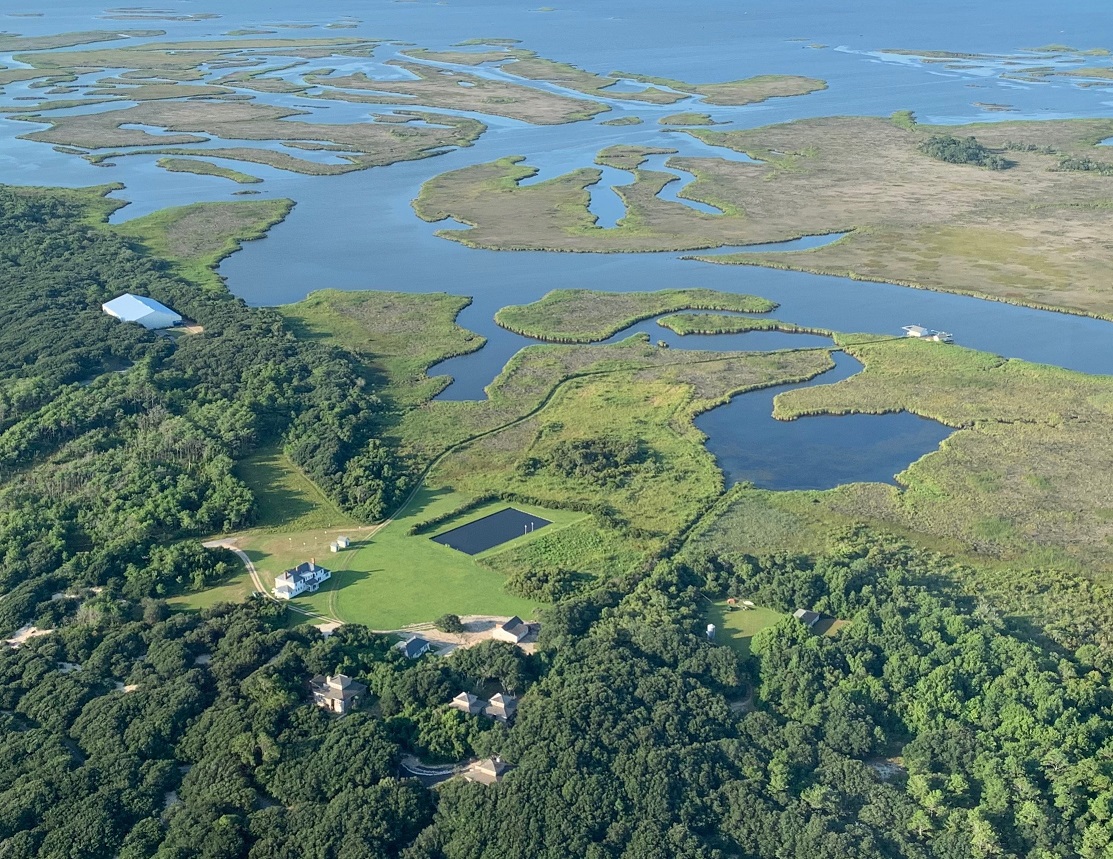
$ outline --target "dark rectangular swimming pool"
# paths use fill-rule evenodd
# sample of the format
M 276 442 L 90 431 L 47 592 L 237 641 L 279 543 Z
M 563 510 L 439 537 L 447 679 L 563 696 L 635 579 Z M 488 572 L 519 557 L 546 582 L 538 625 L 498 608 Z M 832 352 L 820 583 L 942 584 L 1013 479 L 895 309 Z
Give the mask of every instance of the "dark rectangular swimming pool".
M 493 547 L 551 524 L 549 520 L 512 508 L 506 508 L 487 516 L 433 537 L 434 541 L 470 555 L 474 555 Z

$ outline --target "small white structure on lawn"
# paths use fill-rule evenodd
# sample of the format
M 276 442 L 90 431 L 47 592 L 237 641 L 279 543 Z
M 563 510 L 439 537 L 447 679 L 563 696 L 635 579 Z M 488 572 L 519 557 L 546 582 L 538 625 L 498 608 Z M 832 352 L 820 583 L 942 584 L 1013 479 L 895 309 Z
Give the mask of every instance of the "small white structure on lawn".
M 126 293 L 103 304 L 101 309 L 107 314 L 126 322 L 134 322 L 148 329 L 164 329 L 180 324 L 183 320 L 182 316 L 154 299 Z
M 331 577 L 331 571 L 316 564 L 312 558 L 309 562 L 301 564 L 294 568 L 284 571 L 281 575 L 276 577 L 273 592 L 276 598 L 283 599 L 291 599 L 307 592 L 316 592 L 322 583 Z
M 346 549 L 350 547 L 351 542 L 349 537 L 345 536 L 339 536 L 336 541 L 339 549 Z
M 716 628 L 715 624 L 709 623 L 706 628 L 706 636 L 708 640 L 714 640 L 716 632 Z

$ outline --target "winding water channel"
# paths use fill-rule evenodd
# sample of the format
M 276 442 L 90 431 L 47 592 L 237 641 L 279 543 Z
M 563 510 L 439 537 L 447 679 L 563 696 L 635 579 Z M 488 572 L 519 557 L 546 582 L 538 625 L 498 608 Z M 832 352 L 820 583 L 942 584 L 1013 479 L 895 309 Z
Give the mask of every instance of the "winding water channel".
M 401 38 L 436 50 L 474 36 L 514 36 L 540 54 L 602 72 L 624 68 L 694 81 L 726 80 L 767 72 L 818 76 L 830 82 L 826 91 L 744 107 L 718 107 L 691 98 L 670 106 L 603 100 L 613 110 L 586 122 L 549 126 L 438 108 L 439 113 L 479 117 L 489 128 L 474 145 L 422 160 L 338 176 L 310 177 L 243 162 L 220 162 L 262 178 L 261 197 L 292 197 L 298 205 L 286 221 L 224 262 L 219 270 L 233 292 L 256 306 L 298 301 L 315 289 L 444 291 L 474 298 L 458 322 L 489 339 L 482 351 L 444 362 L 430 372 L 455 377 L 442 398 L 475 400 L 517 350 L 533 341 L 497 327 L 492 317 L 503 305 L 533 302 L 552 289 L 578 287 L 624 292 L 695 286 L 764 296 L 781 304 L 772 316 L 809 327 L 897 334 L 908 323 L 947 329 L 961 345 L 1092 373 L 1113 373 L 1113 325 L 1107 322 L 887 284 L 683 259 L 686 254 L 572 254 L 478 251 L 433 235 L 453 224 L 425 224 L 416 218 L 409 204 L 424 181 L 446 171 L 510 155 L 523 155 L 541 181 L 594 164 L 597 152 L 616 143 L 676 149 L 679 155 L 747 160 L 744 155 L 708 146 L 657 121 L 680 111 L 706 112 L 728 130 L 832 114 L 883 115 L 912 108 L 924 123 L 1111 115 L 1108 87 L 994 80 L 986 69 L 929 68 L 903 57 L 878 53 L 887 46 L 1001 52 L 1054 41 L 1080 45 L 1113 43 L 1110 26 L 1091 3 L 1043 15 L 1035 6 L 1014 17 L 953 0 L 892 16 L 890 6 L 870 0 L 851 18 L 815 2 L 806 12 L 766 10 L 741 20 L 733 3 L 715 0 L 678 17 L 669 3 L 616 0 L 602 5 L 579 0 L 551 14 L 468 1 L 435 9 L 404 3 L 376 5 L 374 20 L 338 34 Z M 742 395 L 696 420 L 729 479 L 780 489 L 823 488 L 857 480 L 885 481 L 940 443 L 950 430 L 910 415 L 810 417 L 786 423 L 770 419 L 771 402 L 779 388 Z M 121 182 L 127 187 L 112 195 L 130 201 L 113 219 L 126 220 L 167 206 L 233 198 L 237 187 L 223 179 L 162 171 L 151 155 L 128 155 L 112 167 L 99 167 L 16 136 L 40 126 L 0 118 L 0 183 L 74 186 Z M 226 17 L 202 24 L 161 22 L 169 39 L 217 37 L 233 27 L 306 17 L 304 3 L 220 2 L 208 4 Z M 764 332 L 712 337 L 678 337 L 649 319 L 616 336 L 642 332 L 677 349 L 759 350 L 831 345 L 825 338 Z M 305 110 L 312 122 L 355 122 L 399 106 L 312 101 L 303 94 L 251 93 L 258 101 Z M 630 172 L 602 167 L 601 180 L 590 189 L 591 209 L 601 227 L 611 227 L 624 213 L 614 188 L 633 181 Z M 404 48 L 385 44 L 370 58 L 327 58 L 316 65 L 401 79 L 409 73 L 385 64 Z M 93 12 L 65 8 L 46 21 L 19 20 L 24 33 L 101 28 Z M 716 209 L 679 197 L 692 175 L 668 166 L 669 156 L 653 156 L 643 168 L 674 173 L 661 197 L 713 214 Z M 859 370 L 856 361 L 837 352 L 835 368 L 806 384 L 830 384 Z M 0 104 L 14 104 L 44 92 L 25 83 L 6 86 Z M 522 83 L 506 70 L 468 67 L 470 73 Z M 975 105 L 1006 100 L 1014 111 L 1001 116 Z M 331 163 L 335 153 L 299 151 L 296 156 Z M 214 139 L 189 148 L 203 149 L 244 143 Z M 796 247 L 817 246 L 838 236 L 803 238 Z M 640 125 L 604 125 L 622 117 L 639 117 Z M 538 88 L 583 97 L 555 84 L 537 83 Z M 726 19 L 746 22 L 730 32 L 715 23 Z M 245 143 L 287 151 L 279 143 Z M 289 62 L 274 56 L 266 66 Z

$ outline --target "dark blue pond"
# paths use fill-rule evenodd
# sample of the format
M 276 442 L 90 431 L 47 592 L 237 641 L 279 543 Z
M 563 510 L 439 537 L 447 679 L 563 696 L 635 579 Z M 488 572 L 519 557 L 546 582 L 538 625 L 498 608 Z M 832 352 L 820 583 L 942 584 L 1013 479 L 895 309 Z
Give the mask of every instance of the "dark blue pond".
M 850 482 L 878 482 L 895 483 L 894 476 L 923 455 L 935 449 L 953 430 L 941 424 L 907 413 L 877 415 L 807 416 L 791 421 L 779 421 L 772 418 L 773 400 L 779 393 L 794 388 L 836 383 L 861 371 L 861 364 L 841 351 L 833 355 L 836 367 L 802 385 L 787 385 L 750 392 L 734 398 L 730 403 L 698 416 L 695 423 L 709 438 L 707 445 L 731 484 L 749 482 L 760 488 L 783 490 L 828 489 Z
M 549 520 L 512 508 L 507 508 L 490 515 L 438 535 L 431 538 L 436 542 L 470 555 L 474 555 L 551 524 Z

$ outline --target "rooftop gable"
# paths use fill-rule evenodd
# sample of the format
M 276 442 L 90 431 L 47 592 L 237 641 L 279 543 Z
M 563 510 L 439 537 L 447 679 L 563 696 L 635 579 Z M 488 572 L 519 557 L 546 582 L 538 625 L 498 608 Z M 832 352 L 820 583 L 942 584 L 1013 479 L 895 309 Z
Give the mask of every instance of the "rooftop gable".
M 101 307 L 108 314 L 125 321 L 142 323 L 149 319 L 159 319 L 167 325 L 182 321 L 182 317 L 177 313 L 154 299 L 129 293 L 125 293 L 105 303 Z

